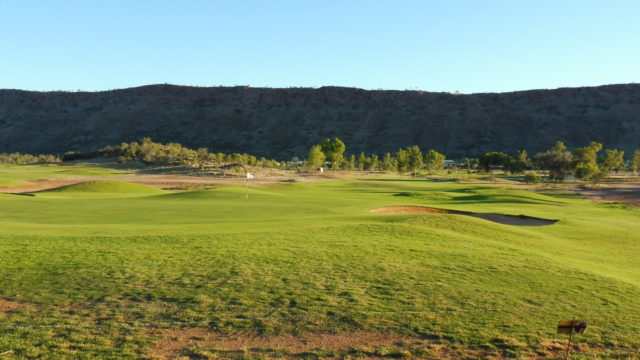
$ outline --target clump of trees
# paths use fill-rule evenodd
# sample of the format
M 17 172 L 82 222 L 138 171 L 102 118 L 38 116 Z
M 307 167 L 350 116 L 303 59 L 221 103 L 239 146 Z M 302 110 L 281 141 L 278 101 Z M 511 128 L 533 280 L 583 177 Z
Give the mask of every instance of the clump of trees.
M 345 162 L 344 153 L 346 149 L 346 145 L 338 138 L 331 139 L 327 138 L 322 143 L 320 146 L 321 150 L 324 154 L 326 159 L 330 163 L 332 168 L 336 170 Z
M 245 153 L 234 153 L 230 154 L 209 152 L 208 148 L 190 149 L 178 143 L 162 143 L 154 142 L 148 137 L 141 140 L 103 148 L 85 153 L 75 152 L 68 152 L 64 154 L 63 160 L 68 161 L 80 159 L 90 159 L 103 157 L 114 158 L 120 163 L 126 163 L 132 161 L 139 161 L 147 165 L 172 166 L 180 165 L 203 168 L 207 166 L 222 167 L 235 165 L 271 168 L 285 168 L 292 163 L 281 162 L 271 159 L 261 158 Z
M 432 149 L 425 153 L 416 145 L 400 149 L 393 154 L 388 152 L 380 156 L 377 154 L 372 154 L 368 156 L 363 152 L 356 154 L 345 155 L 346 149 L 346 144 L 337 138 L 331 139 L 327 138 L 320 144 L 313 145 L 308 152 L 306 162 L 306 167 L 310 169 L 316 169 L 326 165 L 333 169 L 368 171 L 373 171 L 407 173 L 411 173 L 417 176 L 417 171 L 426 170 L 431 173 L 441 170 L 445 167 L 445 155 L 438 152 Z
M 568 152 L 566 146 L 562 141 L 558 141 L 555 146 L 548 150 L 535 156 L 534 162 L 536 166 L 536 169 L 549 171 L 549 179 L 553 181 L 563 181 L 570 172 L 572 164 L 572 154 Z
M 542 153 L 536 155 L 534 161 L 537 169 L 549 171 L 549 179 L 556 181 L 563 181 L 569 174 L 573 174 L 576 178 L 586 182 L 597 183 L 602 181 L 608 177 L 611 171 L 617 172 L 625 167 L 624 155 L 624 151 L 613 149 L 606 149 L 603 155 L 597 155 L 603 150 L 603 145 L 598 142 L 592 142 L 586 146 L 577 148 L 573 152 L 569 152 L 563 142 L 558 141 L 554 147 Z M 633 170 L 633 160 L 629 168 Z M 637 161 L 640 163 L 640 154 Z
M 0 153 L 0 163 L 23 164 L 48 163 L 54 163 L 62 161 L 60 158 L 54 155 L 48 154 L 33 155 L 29 154 L 24 154 L 16 152 L 17 153 Z
M 512 174 L 521 174 L 533 168 L 531 159 L 529 159 L 528 154 L 526 150 L 521 150 L 516 155 L 512 156 L 502 152 L 491 152 L 487 153 L 477 160 L 477 165 L 482 171 L 490 172 L 496 169 L 500 169 L 505 170 Z M 471 164 L 472 160 L 467 158 L 465 162 Z
M 512 155 L 501 152 L 489 152 L 478 158 L 464 158 L 460 161 L 448 165 L 471 172 L 476 169 L 490 173 L 496 170 L 500 170 L 516 175 L 523 175 L 527 183 L 538 183 L 543 179 L 533 171 L 547 171 L 549 181 L 563 181 L 572 173 L 576 178 L 586 182 L 597 183 L 608 177 L 610 173 L 625 169 L 624 151 L 614 149 L 607 149 L 602 153 L 603 145 L 597 142 L 569 151 L 563 141 L 557 141 L 553 147 L 530 158 L 527 150 L 521 150 Z M 420 170 L 431 174 L 445 168 L 445 155 L 432 149 L 424 152 L 416 145 L 400 149 L 394 153 L 387 152 L 381 156 L 374 154 L 368 156 L 364 153 L 345 155 L 347 145 L 337 138 L 324 140 L 321 144 L 312 146 L 307 156 L 306 164 L 308 168 L 315 169 L 327 165 L 334 169 L 407 173 L 417 175 Z M 627 169 L 637 174 L 640 170 L 640 149 L 634 152 Z

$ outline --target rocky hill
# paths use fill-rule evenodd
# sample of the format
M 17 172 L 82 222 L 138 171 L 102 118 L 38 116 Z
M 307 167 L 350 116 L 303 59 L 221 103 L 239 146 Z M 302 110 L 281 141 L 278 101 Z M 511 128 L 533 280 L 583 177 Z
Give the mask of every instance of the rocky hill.
M 178 142 L 191 147 L 208 147 L 211 151 L 240 152 L 285 159 L 305 155 L 309 147 L 327 137 L 339 137 L 347 143 L 348 152 L 355 153 L 360 151 L 381 153 L 416 144 L 426 149 L 433 148 L 446 153 L 449 157 L 476 156 L 488 151 L 513 152 L 522 148 L 535 152 L 548 148 L 557 140 L 563 140 L 571 147 L 580 146 L 592 140 L 603 142 L 606 147 L 630 151 L 640 147 L 640 84 L 463 95 L 417 91 L 374 91 L 338 87 L 277 89 L 241 87 L 215 87 L 209 88 L 157 85 L 102 92 L 35 92 L 15 90 L 0 90 L 0 152 L 58 153 L 70 150 L 83 151 L 146 137 L 162 142 Z

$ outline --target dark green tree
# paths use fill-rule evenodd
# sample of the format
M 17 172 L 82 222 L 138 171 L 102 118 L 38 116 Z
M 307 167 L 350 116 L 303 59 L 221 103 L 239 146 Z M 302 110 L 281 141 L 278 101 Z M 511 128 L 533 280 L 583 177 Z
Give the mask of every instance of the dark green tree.
M 509 162 L 511 161 L 511 157 L 507 154 L 500 152 L 489 152 L 479 158 L 479 167 L 483 170 L 487 172 L 497 168 L 502 168 L 506 167 Z
M 521 150 L 517 155 L 511 158 L 508 162 L 505 167 L 510 173 L 515 174 L 521 174 L 526 170 L 531 168 L 531 162 L 529 158 L 526 150 Z
M 536 154 L 534 161 L 536 168 L 540 170 L 544 170 L 549 172 L 549 178 L 554 181 L 563 181 L 570 172 L 572 168 L 572 154 L 568 152 L 566 147 L 562 141 L 558 141 L 555 146 L 545 152 Z

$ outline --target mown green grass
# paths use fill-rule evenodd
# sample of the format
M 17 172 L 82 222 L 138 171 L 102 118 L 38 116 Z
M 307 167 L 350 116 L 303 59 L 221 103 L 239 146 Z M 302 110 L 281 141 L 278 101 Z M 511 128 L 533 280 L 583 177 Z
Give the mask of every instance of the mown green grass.
M 45 179 L 75 177 L 110 177 L 122 175 L 124 172 L 111 169 L 78 165 L 66 165 L 58 164 L 42 165 L 38 164 L 24 165 L 4 164 L 0 163 L 0 186 L 24 185 L 25 181 L 36 179 Z
M 57 188 L 40 192 L 47 195 L 52 194 L 65 196 L 79 194 L 84 194 L 92 196 L 95 196 L 99 194 L 104 194 L 111 197 L 115 195 L 126 194 L 137 196 L 148 194 L 160 194 L 164 192 L 157 188 L 151 186 L 123 181 L 111 180 L 93 180 Z
M 262 334 L 374 330 L 433 338 L 473 349 L 494 349 L 516 354 L 554 337 L 556 321 L 576 317 L 590 322 L 587 332 L 576 339 L 597 348 L 622 349 L 632 355 L 640 345 L 640 212 L 635 208 L 462 183 L 406 179 L 367 178 L 316 183 L 295 183 L 252 186 L 247 201 L 244 186 L 229 186 L 189 192 L 134 191 L 116 186 L 113 191 L 37 193 L 32 197 L 0 194 L 0 297 L 34 305 L 0 315 L 0 352 L 12 350 L 7 358 L 141 358 L 154 343 L 149 327 L 207 327 L 214 331 Z M 459 215 L 412 215 L 369 213 L 369 209 L 391 205 L 420 205 L 468 211 L 520 214 L 559 220 L 555 225 L 543 227 L 515 227 Z M 505 339 L 515 339 L 527 345 L 506 345 Z

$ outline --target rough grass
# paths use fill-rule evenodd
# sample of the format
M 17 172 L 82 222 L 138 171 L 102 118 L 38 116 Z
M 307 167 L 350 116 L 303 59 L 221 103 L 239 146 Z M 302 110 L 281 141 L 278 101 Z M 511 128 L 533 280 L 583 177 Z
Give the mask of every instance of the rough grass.
M 6 358 L 140 358 L 150 353 L 155 339 L 149 328 L 206 328 L 220 333 L 243 332 L 256 335 L 325 332 L 375 331 L 443 341 L 458 349 L 484 350 L 517 356 L 555 339 L 556 322 L 574 317 L 590 321 L 588 331 L 575 339 L 589 348 L 629 355 L 637 354 L 640 338 L 640 271 L 637 256 L 640 252 L 640 213 L 636 208 L 535 194 L 522 191 L 448 182 L 388 178 L 335 181 L 312 184 L 287 184 L 252 187 L 247 201 L 243 186 L 179 193 L 124 197 L 117 192 L 83 196 L 62 192 L 53 197 L 0 196 L 0 251 L 1 257 L 0 298 L 33 305 L 0 315 L 0 352 L 11 351 Z M 558 219 L 558 223 L 545 227 L 515 227 L 459 215 L 370 214 L 369 209 L 394 205 L 416 205 L 477 212 L 492 212 Z M 395 196 L 405 192 L 416 196 Z

